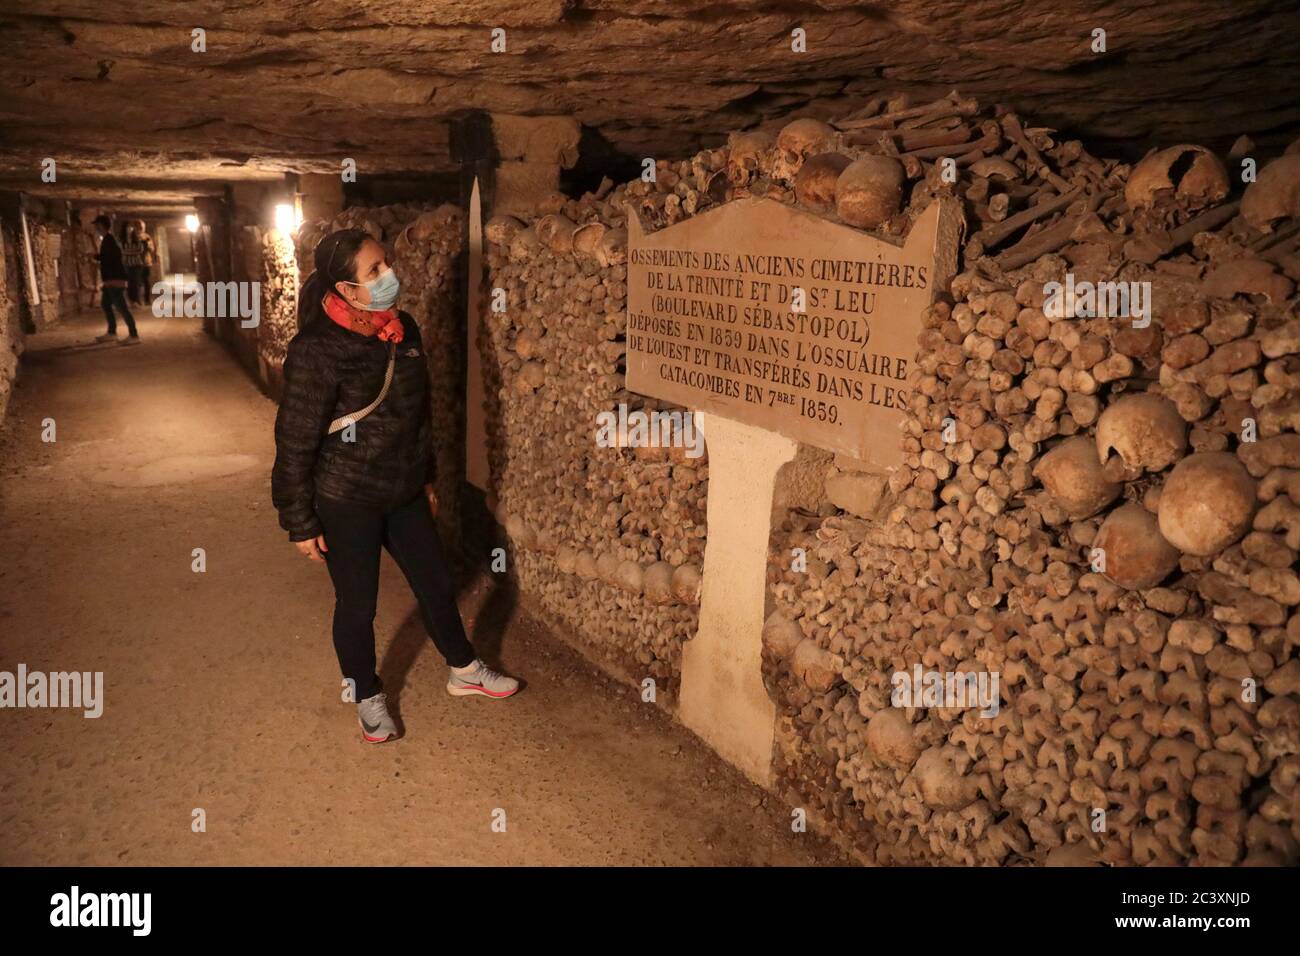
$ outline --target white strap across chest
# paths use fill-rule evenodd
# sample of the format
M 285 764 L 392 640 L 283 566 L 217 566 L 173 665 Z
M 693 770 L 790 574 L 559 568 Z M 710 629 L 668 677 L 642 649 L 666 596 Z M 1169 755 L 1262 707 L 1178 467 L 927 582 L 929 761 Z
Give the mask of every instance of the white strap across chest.
M 327 434 L 333 434 L 364 418 L 372 412 L 382 403 L 388 392 L 393 379 L 396 353 L 396 342 L 389 342 L 389 356 L 383 385 L 377 397 L 369 404 L 360 410 L 335 419 L 330 424 Z

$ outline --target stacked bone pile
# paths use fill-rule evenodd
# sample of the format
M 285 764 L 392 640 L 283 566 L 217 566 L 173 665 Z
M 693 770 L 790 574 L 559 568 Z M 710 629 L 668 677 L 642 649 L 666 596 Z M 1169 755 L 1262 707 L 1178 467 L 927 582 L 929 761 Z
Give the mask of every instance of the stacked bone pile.
M 627 293 L 625 213 L 620 201 L 646 195 L 634 187 L 613 188 L 607 179 L 597 191 L 561 204 L 529 226 L 504 215 L 492 219 L 486 227 L 488 269 L 479 346 L 483 358 L 492 484 L 497 517 L 508 537 L 520 590 L 538 602 L 544 618 L 608 669 L 637 683 L 651 676 L 660 693 L 675 694 L 680 664 L 680 644 L 695 632 L 705 530 L 706 458 L 689 458 L 684 447 L 629 446 L 626 433 L 604 446 L 597 443 L 600 415 L 675 410 L 625 391 L 623 381 Z M 683 163 L 658 167 L 659 183 L 695 183 L 714 171 Z
M 411 221 L 430 209 L 425 203 L 399 203 L 382 206 L 352 206 L 340 212 L 331 219 L 303 223 L 297 231 L 299 266 L 305 278 L 313 270 L 312 255 L 318 242 L 331 232 L 342 229 L 360 229 L 370 234 L 383 246 L 391 263 L 395 250 L 396 239 Z
M 484 360 L 490 439 L 489 456 L 500 521 L 514 546 L 523 591 L 539 598 L 550 620 L 615 669 L 631 675 L 678 676 L 679 643 L 692 635 L 705 534 L 706 459 L 653 462 L 653 449 L 621 450 L 595 447 L 596 416 L 625 402 L 630 410 L 679 410 L 622 389 L 626 310 L 626 214 L 630 204 L 649 233 L 733 199 L 761 195 L 891 239 L 900 239 L 926 205 L 917 189 L 910 204 L 904 186 L 922 170 L 919 160 L 895 148 L 918 149 L 959 142 L 952 129 L 977 110 L 970 102 L 954 97 L 915 111 L 903 98 L 877 101 L 865 111 L 919 130 L 892 144 L 856 130 L 842 131 L 814 119 L 799 119 L 775 131 L 735 133 L 724 148 L 704 150 L 681 162 L 656 161 L 654 180 L 615 185 L 608 180 L 579 200 L 557 200 L 547 214 L 528 225 L 503 215 L 487 224 L 489 270 L 479 348 Z M 841 500 L 856 501 L 879 480 L 846 463 Z M 978 142 L 954 153 L 964 165 L 979 157 L 959 157 L 979 147 Z M 493 310 L 493 291 L 500 290 L 503 308 Z
M 459 491 L 464 469 L 465 372 L 466 336 L 460 303 L 460 286 L 463 219 L 460 209 L 449 203 L 434 208 L 414 203 L 372 207 L 350 207 L 331 220 L 303 224 L 298 231 L 297 253 L 300 272 L 304 280 L 312 273 L 314 248 L 328 233 L 345 228 L 361 228 L 383 245 L 387 259 L 403 283 L 398 305 L 412 316 L 419 328 L 430 371 L 431 406 L 434 424 L 434 450 L 437 460 L 438 520 L 446 542 L 459 541 L 460 514 Z
M 97 251 L 97 245 L 94 233 L 90 226 L 75 228 L 70 231 L 70 242 L 73 258 L 70 264 L 75 270 L 78 289 L 77 304 L 82 311 L 93 307 L 99 302 L 99 273 L 98 264 L 94 257 Z
M 93 235 L 80 227 L 69 227 L 64 230 L 60 251 L 59 276 L 62 309 L 65 315 L 73 315 L 92 306 L 98 281 L 97 264 L 93 258 L 95 252 Z M 145 289 L 146 301 L 152 301 L 151 289 Z M 85 285 L 86 277 L 92 280 L 89 286 Z
M 906 463 L 851 512 L 792 513 L 774 538 L 769 571 L 777 606 L 765 632 L 765 677 L 781 711 L 777 774 L 793 802 L 808 807 L 876 862 L 1177 864 L 1294 863 L 1300 856 L 1300 582 L 1300 328 L 1294 291 L 1300 276 L 1300 152 L 1258 162 L 1258 179 L 1241 189 L 1252 146 L 1241 140 L 1224 159 L 1191 144 L 1154 152 L 1133 166 L 1104 161 L 1006 112 L 979 122 L 973 105 L 954 97 L 922 107 L 887 102 L 839 124 L 842 136 L 873 148 L 877 182 L 859 200 L 890 233 L 941 193 L 962 199 L 971 229 L 962 273 L 925 317 L 903 438 Z M 978 707 L 893 706 L 893 674 L 924 671 L 998 674 L 1001 710 L 983 717 Z M 1107 281 L 1150 284 L 1149 321 L 1077 300 L 1058 313 L 1048 283 Z M 814 155 L 792 174 L 795 190 L 811 166 L 852 166 Z M 807 572 L 790 570 L 791 548 L 807 548 Z M 756 157 L 757 170 L 783 161 L 779 146 Z
M 263 234 L 261 247 L 260 282 L 260 319 L 257 329 L 257 338 L 259 365 L 263 378 L 271 385 L 273 394 L 278 394 L 288 343 L 297 332 L 297 303 L 299 275 L 293 238 L 273 229 Z M 236 321 L 232 316 L 218 317 L 219 321 Z
M 66 233 L 70 231 L 65 226 L 49 221 L 33 221 L 30 227 L 33 259 L 40 301 L 39 319 L 42 328 L 56 324 L 61 316 L 62 300 L 59 265 Z

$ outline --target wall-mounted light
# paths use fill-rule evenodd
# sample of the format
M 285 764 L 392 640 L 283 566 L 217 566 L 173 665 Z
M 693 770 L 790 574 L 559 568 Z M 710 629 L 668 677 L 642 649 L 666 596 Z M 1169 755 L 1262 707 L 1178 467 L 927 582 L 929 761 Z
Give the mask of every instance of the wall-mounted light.
M 195 214 L 187 214 L 185 217 L 185 229 L 190 232 L 193 233 L 197 231 L 199 227 L 199 217 Z
M 295 210 L 295 205 L 290 203 L 283 203 L 275 205 L 275 229 L 287 235 L 295 233 L 302 220 L 301 214 Z

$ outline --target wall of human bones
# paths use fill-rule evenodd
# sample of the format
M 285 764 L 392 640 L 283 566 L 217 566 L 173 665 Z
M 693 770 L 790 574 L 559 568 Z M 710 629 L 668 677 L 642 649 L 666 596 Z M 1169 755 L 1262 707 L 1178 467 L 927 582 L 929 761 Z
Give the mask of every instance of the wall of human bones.
M 774 766 L 780 792 L 869 861 L 911 863 L 1103 862 L 1108 864 L 1295 862 L 1300 831 L 1300 581 L 1294 569 L 1300 542 L 1300 324 L 1295 308 L 1298 154 L 1258 157 L 1245 139 L 1224 156 L 1187 143 L 1159 150 L 1133 165 L 1098 157 L 1026 119 L 954 95 L 926 105 L 886 97 L 832 123 L 800 118 L 775 131 L 733 134 L 725 147 L 657 164 L 654 181 L 603 186 L 527 221 L 499 215 L 487 225 L 488 271 L 480 346 L 487 371 L 492 484 L 520 588 L 554 626 L 594 659 L 635 684 L 654 677 L 669 708 L 680 676 L 680 652 L 697 626 L 709 461 L 678 448 L 602 447 L 595 438 L 602 412 L 672 409 L 624 389 L 627 202 L 652 231 L 734 198 L 764 195 L 897 242 L 934 198 L 955 196 L 967 218 L 959 274 L 926 313 L 908 388 L 903 467 L 884 474 L 846 457 L 803 447 L 778 501 L 769 557 L 770 614 L 764 635 L 764 679 L 779 712 Z

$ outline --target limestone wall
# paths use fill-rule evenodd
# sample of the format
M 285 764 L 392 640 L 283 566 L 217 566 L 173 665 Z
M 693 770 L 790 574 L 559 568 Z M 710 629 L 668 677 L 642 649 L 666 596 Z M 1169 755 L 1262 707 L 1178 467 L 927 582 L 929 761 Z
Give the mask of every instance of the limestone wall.
M 62 315 L 76 308 L 75 284 L 62 271 L 72 264 L 70 249 L 73 244 L 73 230 L 57 222 L 45 220 L 38 209 L 29 210 L 28 217 L 40 304 L 34 309 L 29 299 L 27 266 L 21 228 L 16 214 L 0 223 L 0 244 L 4 245 L 0 267 L 0 422 L 4 418 L 18 370 L 18 360 L 24 348 L 26 334 L 56 325 Z
M 248 283 L 257 282 L 259 308 L 266 305 L 265 268 L 282 260 L 275 254 L 273 232 L 258 225 L 233 222 L 231 226 L 231 268 L 234 281 Z M 273 387 L 272 369 L 261 358 L 260 347 L 267 337 L 260 327 L 267 316 L 259 315 L 258 326 L 220 317 L 214 318 L 220 338 L 227 342 L 241 363 L 268 390 Z
M 67 229 L 62 247 L 62 258 L 60 267 L 63 313 L 66 316 L 97 307 L 99 300 L 99 273 L 97 261 L 93 258 L 96 250 L 94 234 L 89 227 L 77 224 Z
M 201 226 L 193 236 L 195 265 L 197 278 L 200 283 L 219 282 L 223 283 L 246 278 L 236 266 L 233 256 L 234 248 L 231 217 L 227 204 L 212 198 L 198 197 L 196 203 Z M 203 322 L 204 330 L 233 348 L 236 324 L 205 313 Z M 188 234 L 177 228 L 168 232 L 168 244 L 185 240 Z
M 24 281 L 20 256 L 21 250 L 17 234 L 7 223 L 0 223 L 0 423 L 4 420 L 13 386 L 18 370 L 18 361 L 25 345 L 25 336 L 21 321 L 20 298 L 22 294 L 20 283 Z

